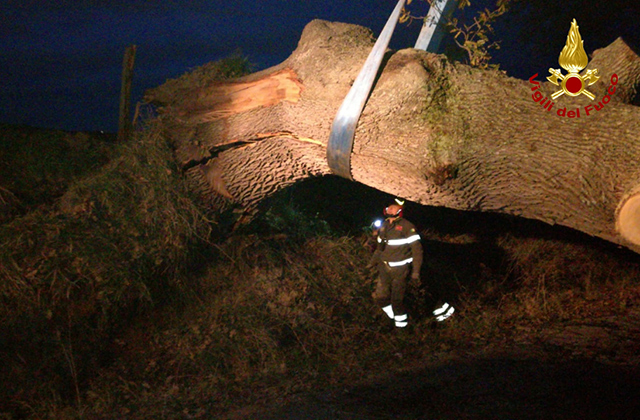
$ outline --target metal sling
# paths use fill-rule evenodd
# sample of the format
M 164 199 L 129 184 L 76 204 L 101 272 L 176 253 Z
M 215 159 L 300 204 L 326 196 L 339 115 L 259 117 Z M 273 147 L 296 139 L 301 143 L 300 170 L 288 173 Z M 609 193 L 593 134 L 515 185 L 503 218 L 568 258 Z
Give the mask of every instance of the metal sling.
M 404 4 L 406 0 L 399 0 L 383 29 L 365 63 L 340 107 L 333 122 L 327 149 L 327 160 L 330 168 L 334 174 L 352 180 L 351 167 L 351 155 L 356 127 L 363 109 L 368 98 Z M 442 15 L 452 12 L 457 0 L 434 0 L 435 5 L 431 7 L 416 44 L 416 48 L 423 48 L 434 53 L 437 49 L 441 39 L 442 25 L 438 25 Z
M 329 139 L 327 151 L 327 158 L 329 166 L 336 175 L 352 180 L 350 158 L 356 126 L 370 92 L 386 50 L 405 2 L 405 0 L 399 0 L 376 42 L 365 63 L 338 111 L 333 123 Z
M 433 0 L 427 16 L 424 21 L 421 31 L 414 47 L 416 49 L 422 49 L 436 54 L 444 35 L 444 27 L 447 21 L 451 16 L 457 5 L 457 0 Z

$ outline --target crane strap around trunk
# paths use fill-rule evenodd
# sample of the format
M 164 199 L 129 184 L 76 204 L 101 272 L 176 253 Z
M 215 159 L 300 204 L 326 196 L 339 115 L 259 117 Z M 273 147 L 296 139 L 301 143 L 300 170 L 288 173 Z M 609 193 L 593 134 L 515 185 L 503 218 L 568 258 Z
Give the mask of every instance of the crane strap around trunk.
M 405 0 L 399 0 L 368 57 L 364 65 L 343 102 L 333 122 L 327 149 L 327 158 L 329 166 L 333 173 L 342 177 L 353 180 L 351 173 L 351 154 L 356 127 L 361 114 L 370 93 L 394 30 L 405 2 Z
M 333 122 L 327 148 L 327 159 L 329 166 L 333 173 L 353 181 L 351 171 L 351 155 L 356 127 L 363 109 L 370 94 L 373 84 L 378 73 L 387 48 L 403 8 L 406 0 L 399 0 L 383 29 L 365 63 L 340 107 Z M 416 49 L 424 49 L 431 52 L 437 52 L 441 40 L 445 32 L 444 27 L 446 20 L 450 17 L 458 2 L 457 0 L 434 0 L 415 46 Z
M 414 48 L 429 51 L 427 52 L 437 53 L 441 42 L 446 33 L 446 27 L 447 23 L 457 6 L 458 0 L 432 0 L 430 9 L 425 19 Z

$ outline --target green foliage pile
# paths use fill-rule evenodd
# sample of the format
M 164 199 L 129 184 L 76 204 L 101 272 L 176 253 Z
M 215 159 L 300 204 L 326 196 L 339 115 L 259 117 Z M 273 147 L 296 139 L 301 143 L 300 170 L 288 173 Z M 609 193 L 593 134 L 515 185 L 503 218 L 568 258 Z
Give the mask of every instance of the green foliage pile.
M 166 143 L 157 127 L 151 127 L 131 142 L 119 147 L 118 156 L 97 172 L 75 182 L 59 200 L 55 208 L 35 209 L 0 226 L 0 333 L 3 341 L 0 351 L 2 377 L 7 379 L 0 400 L 6 402 L 24 397 L 28 399 L 52 395 L 78 394 L 78 388 L 106 362 L 109 353 L 104 346 L 117 330 L 128 323 L 132 315 L 150 307 L 153 303 L 180 293 L 187 269 L 198 255 L 197 245 L 208 240 L 212 225 L 203 212 L 192 201 L 186 185 L 174 162 L 171 146 Z

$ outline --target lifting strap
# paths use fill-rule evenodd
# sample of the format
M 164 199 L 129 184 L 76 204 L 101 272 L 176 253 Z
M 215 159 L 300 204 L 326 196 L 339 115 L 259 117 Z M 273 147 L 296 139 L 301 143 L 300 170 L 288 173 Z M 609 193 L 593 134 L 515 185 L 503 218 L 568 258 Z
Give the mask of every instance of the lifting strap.
M 356 126 L 370 92 L 404 4 L 406 0 L 399 0 L 396 6 L 384 27 L 372 50 L 366 60 L 364 65 L 343 102 L 333 122 L 327 149 L 327 158 L 329 166 L 334 174 L 352 180 L 350 160 Z
M 414 48 L 428 51 L 436 54 L 445 33 L 444 29 L 448 21 L 456 7 L 458 0 L 433 0 L 427 16 L 424 20 L 424 22 Z
M 399 0 L 383 29 L 365 63 L 340 107 L 333 122 L 327 148 L 327 160 L 330 168 L 334 174 L 352 180 L 351 167 L 351 155 L 356 127 L 361 114 L 370 93 L 394 30 L 406 0 Z M 425 45 L 424 49 L 435 52 L 442 38 L 441 33 L 443 25 L 438 25 L 441 15 L 450 14 L 457 2 L 456 0 L 434 0 L 437 6 L 431 7 L 420 34 L 416 48 L 420 45 Z M 431 44 L 438 42 L 436 46 L 428 48 Z

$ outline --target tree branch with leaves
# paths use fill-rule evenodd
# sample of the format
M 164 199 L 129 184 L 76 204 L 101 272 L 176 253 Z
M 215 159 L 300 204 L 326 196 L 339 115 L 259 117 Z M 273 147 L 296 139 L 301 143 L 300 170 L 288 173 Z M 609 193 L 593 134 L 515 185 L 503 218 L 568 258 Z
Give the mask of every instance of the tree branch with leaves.
M 488 68 L 492 67 L 496 68 L 499 66 L 489 64 L 492 57 L 491 50 L 500 49 L 500 41 L 490 39 L 493 32 L 493 24 L 497 18 L 503 15 L 509 10 L 509 6 L 515 0 L 497 0 L 494 7 L 491 11 L 487 8 L 478 12 L 473 18 L 473 22 L 469 23 L 466 20 L 453 17 L 447 21 L 447 25 L 449 32 L 453 34 L 454 41 L 458 47 L 465 51 L 466 63 L 474 67 L 481 68 Z M 400 23 L 411 22 L 415 20 L 424 20 L 427 16 L 419 16 L 412 14 L 412 12 L 405 8 L 400 18 Z M 458 9 L 461 10 L 471 6 L 471 0 L 458 0 Z M 431 6 L 435 0 L 424 0 Z M 406 5 L 409 6 L 413 0 L 408 0 Z

